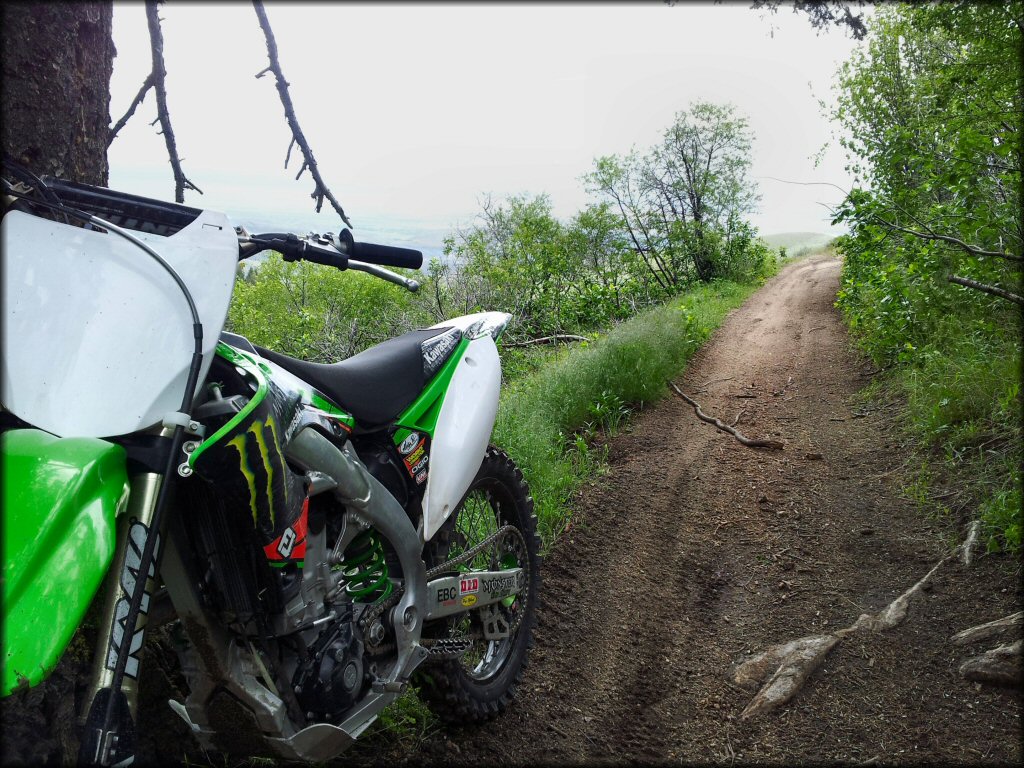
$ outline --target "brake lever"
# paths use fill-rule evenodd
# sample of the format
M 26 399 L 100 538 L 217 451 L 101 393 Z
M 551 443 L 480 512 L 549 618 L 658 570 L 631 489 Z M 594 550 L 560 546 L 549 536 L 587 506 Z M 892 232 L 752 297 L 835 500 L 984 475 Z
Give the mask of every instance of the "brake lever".
M 379 266 L 349 259 L 348 264 L 349 269 L 360 271 L 364 272 L 405 288 L 410 292 L 416 293 L 420 287 L 420 283 L 413 279 L 405 277 Z

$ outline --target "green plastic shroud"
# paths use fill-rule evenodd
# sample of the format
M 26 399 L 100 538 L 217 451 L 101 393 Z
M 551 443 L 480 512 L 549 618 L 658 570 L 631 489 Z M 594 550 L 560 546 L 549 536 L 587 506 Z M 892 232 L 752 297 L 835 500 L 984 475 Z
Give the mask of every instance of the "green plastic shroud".
M 128 496 L 125 449 L 96 438 L 59 438 L 36 429 L 21 429 L 5 432 L 0 438 L 3 467 L 3 687 L 0 695 L 6 696 L 15 689 L 40 683 L 53 669 L 89 607 L 111 563 L 115 548 L 115 518 L 125 507 Z

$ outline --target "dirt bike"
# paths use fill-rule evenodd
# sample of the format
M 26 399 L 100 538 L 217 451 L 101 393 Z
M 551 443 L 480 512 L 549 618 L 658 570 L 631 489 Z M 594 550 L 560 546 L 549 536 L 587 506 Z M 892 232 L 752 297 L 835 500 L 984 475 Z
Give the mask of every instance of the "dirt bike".
M 37 684 L 52 671 L 95 598 L 102 604 L 92 677 L 79 720 L 82 764 L 129 765 L 135 752 L 140 665 L 145 637 L 158 624 L 172 640 L 188 690 L 185 700 L 168 702 L 204 749 L 321 762 L 341 753 L 413 682 L 440 717 L 462 723 L 488 720 L 507 708 L 524 671 L 539 588 L 539 557 L 533 503 L 521 473 L 506 454 L 488 444 L 498 405 L 501 372 L 496 343 L 511 316 L 487 311 L 411 331 L 331 365 L 293 359 L 223 331 L 239 260 L 266 250 L 344 270 L 359 270 L 415 291 L 417 283 L 383 267 L 420 268 L 423 255 L 410 249 L 355 242 L 351 234 L 249 233 L 215 212 L 33 175 L 10 165 L 4 182 L 3 265 L 4 696 Z

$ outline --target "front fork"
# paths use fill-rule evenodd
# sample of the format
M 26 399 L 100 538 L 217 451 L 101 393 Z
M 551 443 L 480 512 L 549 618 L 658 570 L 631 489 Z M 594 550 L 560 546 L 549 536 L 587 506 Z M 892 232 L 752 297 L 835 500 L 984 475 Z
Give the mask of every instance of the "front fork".
M 153 594 L 156 588 L 156 577 L 162 546 L 162 531 L 157 531 L 153 560 L 145 577 L 145 589 L 135 626 L 129 631 L 126 625 L 132 593 L 139 577 L 142 553 L 151 530 L 160 490 L 164 480 L 161 474 L 146 473 L 133 476 L 130 481 L 130 494 L 127 513 L 118 520 L 117 545 L 113 562 L 104 585 L 105 601 L 99 625 L 100 630 L 90 685 L 79 720 L 82 731 L 80 759 L 90 764 L 108 765 L 116 763 L 115 755 L 128 762 L 135 751 L 135 727 L 138 709 L 138 682 L 144 636 Z M 116 728 L 104 732 L 102 726 L 113 685 L 119 648 L 126 643 L 131 644 L 118 697 Z

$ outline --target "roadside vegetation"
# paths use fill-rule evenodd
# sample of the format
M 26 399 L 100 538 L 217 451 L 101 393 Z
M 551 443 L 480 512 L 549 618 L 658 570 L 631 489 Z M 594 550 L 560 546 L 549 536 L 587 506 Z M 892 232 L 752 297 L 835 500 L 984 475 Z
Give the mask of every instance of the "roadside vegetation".
M 277 255 L 246 271 L 236 285 L 228 327 L 258 344 L 293 356 L 321 362 L 335 361 L 408 330 L 480 310 L 507 311 L 514 318 L 501 343 L 505 384 L 494 437 L 522 467 L 534 496 L 546 546 L 569 524 L 567 501 L 584 481 L 600 471 L 603 455 L 591 447 L 599 434 L 613 433 L 631 411 L 662 396 L 666 380 L 681 371 L 687 359 L 727 313 L 777 269 L 778 255 L 744 219 L 756 203 L 756 190 L 748 175 L 752 136 L 745 120 L 730 106 L 700 102 L 679 113 L 659 144 L 644 152 L 598 158 L 584 181 L 594 196 L 593 202 L 566 221 L 557 218 L 546 195 L 517 195 L 498 201 L 485 197 L 476 223 L 446 239 L 445 258 L 432 261 L 418 293 L 411 294 L 361 273 L 345 273 L 308 263 L 284 263 Z
M 920 468 L 908 493 L 929 509 L 956 514 L 961 522 L 981 517 L 990 549 L 1022 550 L 1022 407 L 1021 386 L 1022 292 L 1021 138 L 1024 2 L 879 6 L 869 25 L 868 46 L 843 66 L 838 77 L 839 103 L 833 117 L 847 132 L 850 166 L 860 178 L 836 217 L 851 229 L 837 244 L 845 259 L 838 302 L 862 348 L 884 372 L 876 388 L 902 394 L 908 402 L 906 430 L 919 449 L 913 463 Z

